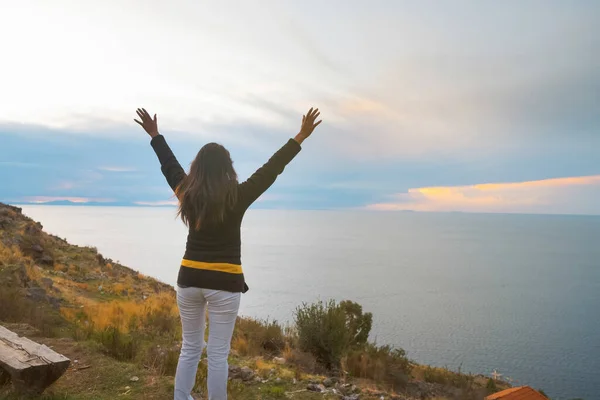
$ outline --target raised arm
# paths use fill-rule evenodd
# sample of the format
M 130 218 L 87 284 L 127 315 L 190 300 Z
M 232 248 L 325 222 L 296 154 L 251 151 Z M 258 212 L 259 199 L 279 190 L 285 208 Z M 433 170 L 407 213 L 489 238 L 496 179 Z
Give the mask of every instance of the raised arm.
M 165 140 L 164 136 L 160 135 L 158 130 L 156 113 L 152 119 L 146 110 L 142 108 L 136 111 L 141 120 L 133 120 L 137 123 L 148 133 L 151 138 L 151 144 L 158 158 L 161 165 L 161 170 L 171 188 L 175 192 L 180 183 L 187 175 L 179 163 Z
M 311 108 L 307 114 L 302 117 L 302 123 L 300 131 L 293 140 L 291 139 L 282 147 L 261 167 L 247 180 L 240 185 L 240 201 L 244 203 L 244 206 L 248 207 L 262 195 L 275 181 L 278 176 L 283 172 L 286 165 L 300 152 L 302 142 L 311 135 L 314 130 L 322 121 L 314 122 L 320 114 L 319 110 Z

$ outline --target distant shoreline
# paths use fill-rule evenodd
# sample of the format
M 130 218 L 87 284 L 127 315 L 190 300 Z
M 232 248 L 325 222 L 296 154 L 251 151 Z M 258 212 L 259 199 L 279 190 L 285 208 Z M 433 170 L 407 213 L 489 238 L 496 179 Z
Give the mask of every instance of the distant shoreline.
M 562 214 L 540 213 L 511 213 L 489 212 L 446 211 L 428 211 L 406 210 L 369 210 L 362 208 L 325 208 L 305 209 L 266 207 L 254 207 L 258 210 L 268 210 L 279 211 L 283 210 L 294 211 L 358 211 L 380 213 L 411 214 L 448 214 L 471 215 L 515 216 L 562 217 L 589 217 L 600 218 L 600 214 Z M 62 206 L 85 207 L 121 207 L 144 208 L 176 208 L 176 205 L 168 204 L 139 204 L 131 202 L 77 202 L 63 201 L 41 202 L 21 202 L 1 201 L 14 206 Z

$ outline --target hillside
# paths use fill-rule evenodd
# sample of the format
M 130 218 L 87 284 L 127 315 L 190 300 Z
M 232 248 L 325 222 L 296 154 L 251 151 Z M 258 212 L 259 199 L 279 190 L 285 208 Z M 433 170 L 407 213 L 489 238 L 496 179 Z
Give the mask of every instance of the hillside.
M 45 344 L 72 360 L 69 370 L 45 394 L 45 399 L 172 399 L 173 378 L 180 346 L 180 329 L 173 288 L 103 256 L 94 248 L 71 245 L 65 240 L 44 232 L 42 225 L 23 215 L 20 208 L 0 204 L 0 324 L 35 341 Z M 353 325 L 365 315 L 359 305 L 349 302 L 342 308 L 334 304 L 308 305 L 303 310 L 304 324 L 285 328 L 274 322 L 240 318 L 234 335 L 230 372 L 230 399 L 273 399 L 284 398 L 307 399 L 369 399 L 392 398 L 481 399 L 488 393 L 507 387 L 505 383 L 478 376 L 418 365 L 410 361 L 401 349 L 377 346 L 367 342 L 370 323 L 359 328 Z M 360 328 L 364 341 L 351 342 L 320 349 L 310 348 L 311 341 L 323 341 L 321 337 L 307 337 L 306 324 L 320 324 L 319 310 L 346 312 L 340 332 L 319 332 L 311 335 L 327 335 L 328 340 L 347 338 L 342 331 Z M 204 398 L 205 361 L 199 367 L 195 398 Z M 11 385 L 0 386 L 0 399 L 17 399 Z M 341 349 L 333 354 L 333 347 Z

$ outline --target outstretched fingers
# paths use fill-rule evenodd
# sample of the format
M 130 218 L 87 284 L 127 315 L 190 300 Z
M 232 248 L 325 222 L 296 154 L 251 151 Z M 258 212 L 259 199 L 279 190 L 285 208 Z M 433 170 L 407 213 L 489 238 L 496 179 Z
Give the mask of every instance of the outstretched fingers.
M 151 120 L 153 120 L 152 119 L 147 111 L 143 108 L 138 108 L 136 111 L 137 114 L 143 122 L 147 122 Z

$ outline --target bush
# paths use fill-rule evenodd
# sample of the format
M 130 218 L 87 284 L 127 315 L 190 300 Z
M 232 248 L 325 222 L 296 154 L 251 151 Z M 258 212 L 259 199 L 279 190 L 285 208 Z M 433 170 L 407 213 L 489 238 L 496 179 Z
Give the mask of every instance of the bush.
M 180 322 L 178 314 L 174 310 L 174 303 L 164 302 L 152 307 L 150 306 L 146 307 L 142 320 L 144 326 L 147 327 L 148 332 L 161 335 L 170 334 L 176 337 L 180 337 Z M 130 325 L 135 323 L 131 320 L 130 321 Z
M 427 366 L 424 371 L 424 381 L 431 383 L 437 383 L 456 387 L 466 389 L 472 388 L 474 380 L 474 376 L 461 373 L 460 368 L 457 373 L 444 368 L 439 368 Z
M 310 305 L 304 304 L 296 309 L 295 316 L 295 321 L 300 349 L 312 353 L 318 361 L 330 369 L 338 367 L 342 358 L 353 348 L 357 348 L 366 343 L 372 324 L 372 313 L 363 314 L 361 306 L 348 300 L 338 304 L 332 300 L 327 303 L 320 301 Z
M 262 321 L 249 318 L 239 318 L 236 325 L 233 342 L 233 347 L 240 355 L 245 356 L 251 355 L 254 356 L 260 355 L 275 356 L 281 354 L 286 345 L 286 341 L 282 327 L 275 321 Z
M 351 334 L 351 346 L 358 346 L 366 344 L 372 327 L 372 313 L 363 313 L 362 306 L 357 303 L 350 301 L 344 301 L 340 303 L 340 308 L 346 313 L 346 327 Z
M 133 360 L 137 354 L 139 348 L 138 345 L 138 341 L 134 338 L 132 334 L 128 334 L 121 332 L 117 327 L 110 326 L 99 332 L 99 341 L 103 346 L 106 353 L 119 360 Z
M 395 349 L 390 346 L 378 346 L 374 344 L 366 344 L 362 348 L 351 351 L 345 361 L 345 369 L 353 376 L 365 379 L 370 379 L 379 382 L 384 382 L 390 384 L 395 388 L 401 388 L 405 387 L 408 381 L 412 366 L 403 349 Z

